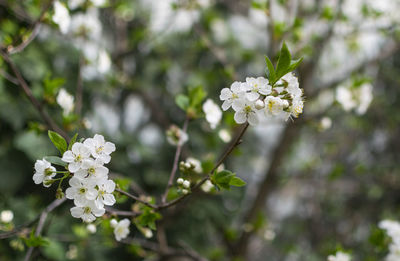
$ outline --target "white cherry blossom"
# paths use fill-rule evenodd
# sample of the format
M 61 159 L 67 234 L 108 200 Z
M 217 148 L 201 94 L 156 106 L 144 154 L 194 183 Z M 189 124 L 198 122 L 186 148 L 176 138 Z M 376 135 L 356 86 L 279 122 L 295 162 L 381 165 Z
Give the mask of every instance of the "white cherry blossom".
M 119 241 L 127 237 L 130 231 L 129 229 L 130 223 L 130 221 L 126 218 L 118 222 L 117 220 L 113 219 L 111 220 L 110 224 L 114 229 L 114 234 L 117 241 Z
M 68 9 L 59 1 L 55 1 L 53 5 L 54 7 L 54 14 L 52 18 L 53 22 L 57 24 L 59 26 L 60 30 L 63 34 L 66 34 L 69 30 L 71 19 Z
M 283 109 L 289 106 L 289 103 L 285 100 L 282 99 L 278 97 L 271 96 L 267 96 L 264 101 L 265 105 L 265 109 L 264 111 L 266 115 L 269 115 L 276 116 L 282 113 Z
M 95 199 L 95 203 L 98 208 L 103 208 L 105 204 L 106 205 L 110 206 L 114 205 L 116 201 L 114 196 L 112 193 L 115 189 L 115 185 L 114 181 L 110 180 L 103 180 L 99 186 L 98 184 L 98 190 L 97 188 Z
M 56 99 L 57 102 L 63 110 L 63 114 L 66 115 L 70 114 L 73 110 L 74 106 L 74 97 L 70 94 L 64 89 L 62 87 L 59 92 Z
M 13 212 L 10 210 L 3 210 L 2 212 L 1 210 L 0 217 L 0 221 L 4 223 L 9 223 L 13 220 L 14 216 Z
M 81 179 L 87 179 L 87 180 L 97 184 L 99 182 L 107 178 L 109 170 L 104 166 L 102 161 L 98 159 L 95 160 L 90 158 L 84 160 L 81 165 L 81 169 L 76 172 L 75 176 Z
M 215 129 L 221 120 L 222 116 L 222 112 L 217 104 L 212 101 L 211 99 L 207 99 L 205 103 L 204 103 L 202 107 L 204 114 L 205 112 L 206 119 L 210 124 L 211 129 Z
M 76 206 L 70 209 L 71 215 L 76 218 L 80 218 L 85 222 L 89 223 L 95 221 L 96 217 L 100 217 L 105 214 L 105 209 L 103 208 L 99 208 L 95 205 L 93 201 L 86 201 L 84 205 L 80 206 Z
M 88 147 L 90 151 L 92 156 L 96 159 L 100 159 L 101 160 L 105 163 L 109 163 L 111 159 L 111 158 L 110 154 L 116 150 L 115 144 L 110 142 L 106 142 L 103 136 L 98 134 L 96 134 L 93 138 L 89 138 L 84 141 L 84 145 Z
M 299 97 L 303 95 L 303 91 L 302 90 L 299 86 L 298 78 L 291 72 L 282 77 L 281 80 L 282 81 L 285 83 L 286 83 L 286 91 L 294 97 Z
M 337 255 L 332 255 L 328 256 L 328 261 L 349 261 L 351 260 L 351 256 L 350 255 L 340 251 L 339 251 L 335 254 Z
M 72 187 L 67 188 L 65 194 L 66 194 L 66 198 L 75 200 L 74 201 L 75 206 L 84 206 L 88 200 L 93 200 L 95 199 L 97 195 L 97 190 L 93 187 L 95 187 L 95 184 L 91 182 L 85 182 L 82 180 L 76 177 L 72 177 L 69 181 L 69 185 Z
M 269 82 L 266 78 L 262 77 L 252 78 L 254 77 L 247 77 L 246 80 L 246 84 L 244 84 L 244 87 L 247 92 L 246 93 L 246 98 L 250 101 L 256 101 L 260 96 L 260 94 L 264 95 L 268 95 L 271 93 L 272 87 L 268 84 Z
M 259 121 L 256 108 L 255 107 L 253 102 L 246 100 L 242 100 L 240 104 L 239 104 L 234 116 L 234 120 L 239 124 L 244 124 L 247 120 L 250 125 L 257 125 Z
M 50 180 L 57 174 L 55 173 L 56 169 L 51 165 L 52 164 L 44 159 L 42 160 L 37 160 L 34 166 L 35 172 L 33 176 L 34 183 L 37 184 L 43 183 L 43 186 L 48 187 L 52 184 L 46 182 Z
M 243 98 L 245 94 L 245 89 L 242 82 L 234 82 L 231 86 L 230 88 L 222 88 L 220 96 L 220 100 L 224 101 L 222 105 L 222 109 L 225 111 L 229 109 L 232 106 L 233 109 L 236 110 L 235 108 L 239 99 Z
M 88 159 L 90 156 L 90 151 L 88 147 L 83 144 L 79 142 L 78 142 L 73 145 L 71 150 L 66 151 L 63 155 L 62 160 L 67 163 L 69 163 L 68 166 L 68 170 L 73 173 L 77 172 L 81 167 L 85 159 Z

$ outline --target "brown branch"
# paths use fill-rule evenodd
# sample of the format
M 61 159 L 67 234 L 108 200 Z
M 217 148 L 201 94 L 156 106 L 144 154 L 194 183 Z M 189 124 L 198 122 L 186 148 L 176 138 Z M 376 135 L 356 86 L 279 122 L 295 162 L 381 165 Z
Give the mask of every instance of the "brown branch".
M 69 142 L 69 138 L 67 133 L 57 125 L 49 115 L 44 109 L 42 105 L 34 96 L 30 88 L 24 79 L 20 71 L 19 70 L 6 53 L 0 50 L 0 54 L 9 66 L 13 72 L 18 82 L 18 84 L 22 89 L 32 104 L 36 109 L 39 113 L 42 118 L 46 123 L 50 129 L 55 131 L 61 135 Z
M 151 208 L 156 209 L 158 208 L 158 206 L 150 203 L 146 201 L 141 199 L 138 197 L 131 194 L 127 192 L 117 188 L 117 189 L 114 190 L 128 197 L 145 205 Z
M 241 139 L 246 131 L 249 125 L 247 122 L 246 124 L 244 124 L 240 132 L 237 136 L 230 144 L 226 150 L 214 166 L 212 170 L 199 182 L 191 189 L 192 191 L 193 192 L 200 188 L 200 186 L 206 182 L 214 172 L 224 161 L 238 145 L 242 143 Z M 157 209 L 163 209 L 168 208 L 174 205 L 175 205 L 190 195 L 192 194 L 188 193 L 176 199 L 166 203 L 157 206 Z
M 166 201 L 167 196 L 169 191 L 173 184 L 178 166 L 179 160 L 181 153 L 183 144 L 180 144 L 178 143 L 174 159 L 173 165 L 169 178 L 165 191 L 162 197 L 162 203 L 163 205 Z M 187 132 L 187 129 L 189 121 L 189 117 L 186 117 L 186 118 L 183 125 L 182 131 L 185 133 Z
M 36 237 L 40 236 L 44 226 L 44 224 L 49 213 L 66 201 L 66 200 L 65 196 L 64 198 L 55 200 L 43 210 L 40 216 L 37 228 L 36 227 L 35 235 Z M 24 261 L 29 261 L 32 255 L 34 248 L 35 247 L 30 247 L 27 252 L 26 257 L 25 255 Z
M 22 39 L 21 43 L 16 46 L 13 45 L 13 44 L 7 47 L 7 53 L 10 54 L 14 54 L 20 52 L 26 48 L 36 37 L 40 31 L 41 23 L 44 19 L 45 16 L 49 8 L 52 6 L 53 0 L 50 0 L 45 6 L 41 12 L 40 16 L 39 17 L 31 26 L 29 30 L 31 33 L 29 37 L 25 39 Z
M 139 213 L 131 211 L 124 211 L 115 209 L 108 206 L 105 206 L 105 210 L 109 213 L 113 215 L 121 216 L 125 216 L 134 217 L 138 216 L 142 213 Z

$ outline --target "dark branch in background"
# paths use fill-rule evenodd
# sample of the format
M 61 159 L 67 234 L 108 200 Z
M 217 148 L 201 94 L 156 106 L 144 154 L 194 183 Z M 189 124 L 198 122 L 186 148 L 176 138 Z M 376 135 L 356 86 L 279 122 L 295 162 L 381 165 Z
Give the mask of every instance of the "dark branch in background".
M 128 197 L 145 205 L 151 208 L 156 209 L 158 208 L 157 205 L 154 205 L 131 194 L 122 190 L 117 188 L 117 189 L 114 190 Z
M 245 133 L 249 125 L 248 123 L 245 123 L 236 138 L 233 140 L 223 154 L 214 166 L 210 173 L 208 174 L 199 182 L 192 188 L 191 187 L 192 192 L 194 192 L 198 189 L 199 189 L 202 184 L 207 181 L 214 172 L 224 161 L 238 145 L 242 143 L 241 139 Z M 164 209 L 172 206 L 175 205 L 190 195 L 190 193 L 182 196 L 176 199 L 166 203 L 158 206 L 157 209 Z
M 113 215 L 122 216 L 135 217 L 140 215 L 142 213 L 138 213 L 131 211 L 126 211 L 118 210 L 108 206 L 105 206 L 105 210 L 109 213 Z
M 61 135 L 69 142 L 69 138 L 67 133 L 57 125 L 57 124 L 49 115 L 44 109 L 42 105 L 34 96 L 30 88 L 24 79 L 20 71 L 19 70 L 6 53 L 0 50 L 0 54 L 11 69 L 15 76 L 18 82 L 18 84 L 23 90 L 26 95 L 32 104 L 36 109 L 39 113 L 42 118 L 48 126 L 50 129 L 55 131 Z
M 181 154 L 183 144 L 178 144 L 174 158 L 173 165 L 168 182 L 164 193 L 162 196 L 162 203 L 163 205 L 166 201 L 167 196 L 169 191 L 173 184 L 175 178 L 176 172 L 178 168 L 179 159 Z M 189 117 L 186 117 L 183 126 L 182 130 L 185 134 L 187 131 L 189 121 Z
M 130 244 L 138 245 L 145 249 L 155 252 L 161 257 L 161 260 L 177 260 L 173 258 L 180 257 L 185 257 L 195 261 L 206 261 L 208 260 L 200 256 L 197 252 L 190 248 L 185 244 L 181 245 L 183 249 L 168 247 L 163 251 L 161 251 L 160 245 L 154 242 L 146 240 L 139 238 L 127 238 L 122 240 L 121 242 L 127 244 L 132 245 Z
M 40 236 L 44 226 L 44 224 L 49 213 L 66 201 L 66 200 L 65 196 L 64 198 L 55 200 L 43 210 L 40 216 L 38 225 L 36 229 L 35 234 L 36 237 Z M 32 255 L 34 248 L 35 247 L 30 247 L 27 252 L 26 257 L 25 255 L 24 261 L 29 261 Z
M 38 19 L 33 23 L 28 31 L 32 32 L 31 33 L 30 36 L 25 39 L 22 35 L 22 42 L 17 45 L 13 44 L 7 47 L 7 53 L 12 54 L 20 52 L 26 48 L 36 37 L 40 31 L 41 23 L 44 19 L 45 16 L 47 12 L 50 8 L 52 6 L 53 0 L 50 0 L 45 6 L 41 12 L 41 13 Z

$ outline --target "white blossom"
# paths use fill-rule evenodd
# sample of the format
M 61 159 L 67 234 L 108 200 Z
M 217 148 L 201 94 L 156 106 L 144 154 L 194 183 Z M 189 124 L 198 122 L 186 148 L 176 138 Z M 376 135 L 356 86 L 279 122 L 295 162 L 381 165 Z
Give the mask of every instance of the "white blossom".
M 80 206 L 76 206 L 72 208 L 71 209 L 70 211 L 72 216 L 76 218 L 80 218 L 85 222 L 89 223 L 95 221 L 96 217 L 100 217 L 105 214 L 105 209 L 103 208 L 99 208 L 95 205 L 93 201 L 86 201 L 84 205 Z
M 103 162 L 105 163 L 109 163 L 111 159 L 111 158 L 110 154 L 115 151 L 116 148 L 114 143 L 108 142 L 106 142 L 103 136 L 98 134 L 94 134 L 96 135 L 92 138 L 89 138 L 85 140 L 83 144 L 87 146 L 89 149 L 91 154 L 95 159 L 99 159 Z
M 42 160 L 38 160 L 36 161 L 34 166 L 35 172 L 33 176 L 34 183 L 37 184 L 43 183 L 43 186 L 48 187 L 52 184 L 51 183 L 47 183 L 57 174 L 55 173 L 56 169 L 52 166 L 50 165 L 52 164 L 44 159 Z
M 73 144 L 72 149 L 67 151 L 63 154 L 62 160 L 67 163 L 69 163 L 68 166 L 68 170 L 73 173 L 77 172 L 82 166 L 83 162 L 90 157 L 90 151 L 88 147 L 83 144 L 79 142 Z
M 202 107 L 203 111 L 205 114 L 206 119 L 210 124 L 211 129 L 215 129 L 218 124 L 220 123 L 222 116 L 222 112 L 218 105 L 211 100 L 212 99 L 207 99 L 205 103 L 204 103 Z
M 282 77 L 281 80 L 282 82 L 287 83 L 283 85 L 287 85 L 286 90 L 286 91 L 294 97 L 299 97 L 303 95 L 303 91 L 302 90 L 299 86 L 298 78 L 291 72 Z
M 119 222 L 114 219 L 112 219 L 110 223 L 112 225 L 110 226 L 114 228 L 114 234 L 117 241 L 119 241 L 127 237 L 130 231 L 129 229 L 130 223 L 130 222 L 127 218 L 124 219 L 120 221 Z
M 96 184 L 107 178 L 107 177 L 109 170 L 104 166 L 102 161 L 98 159 L 94 160 L 95 159 L 88 158 L 83 161 L 81 165 L 81 169 L 78 170 L 75 174 L 75 176 L 81 179 L 85 178 L 86 179 Z
M 70 114 L 73 110 L 74 106 L 74 97 L 70 94 L 64 89 L 62 87 L 59 92 L 56 99 L 57 101 L 57 102 L 63 110 L 63 114 L 66 115 Z
M 68 9 L 59 1 L 55 1 L 53 5 L 54 9 L 54 14 L 52 18 L 53 22 L 57 24 L 59 26 L 60 30 L 63 34 L 66 34 L 68 32 L 71 21 L 71 17 L 70 17 Z
M 97 195 L 97 191 L 95 188 L 95 183 L 91 182 L 84 181 L 76 177 L 72 177 L 69 181 L 69 183 L 70 187 L 65 190 L 66 198 L 74 200 L 74 204 L 77 206 L 84 206 L 88 200 L 93 200 L 95 199 Z
M 349 261 L 351 260 L 351 256 L 350 255 L 340 251 L 339 251 L 335 254 L 337 255 L 332 255 L 328 256 L 328 261 Z
M 331 128 L 332 124 L 332 122 L 331 118 L 327 117 L 323 117 L 320 122 L 320 126 L 322 130 L 327 130 L 327 129 Z
M 238 105 L 235 111 L 234 119 L 238 124 L 242 124 L 246 122 L 247 120 L 250 125 L 257 125 L 259 121 L 258 116 L 256 112 L 257 111 L 255 108 L 254 103 L 248 100 L 241 100 L 241 101 Z
M 260 94 L 265 95 L 269 95 L 271 92 L 272 87 L 268 84 L 269 82 L 268 80 L 263 77 L 254 78 L 252 77 L 247 77 L 246 80 L 246 84 L 243 85 L 245 90 L 247 91 L 246 94 L 246 98 L 250 101 L 256 101 L 260 96 Z
M 232 106 L 233 109 L 236 110 L 239 100 L 244 97 L 245 93 L 245 89 L 242 82 L 234 82 L 231 86 L 229 90 L 229 88 L 225 88 L 221 90 L 220 99 L 222 101 L 224 101 L 222 105 L 222 109 L 225 111 L 229 109 Z
M 0 217 L 0 221 L 4 223 L 10 223 L 13 219 L 14 215 L 12 211 L 10 210 L 3 210 L 2 212 L 1 210 Z
M 112 193 L 115 189 L 115 185 L 114 181 L 110 180 L 104 180 L 98 187 L 97 194 L 95 198 L 95 203 L 98 208 L 102 208 L 105 205 L 111 206 L 115 204 L 116 201 L 114 196 Z
M 282 98 L 271 96 L 267 96 L 264 101 L 265 105 L 265 109 L 264 111 L 266 115 L 269 115 L 276 116 L 282 113 L 283 109 L 289 106 L 288 102 L 285 100 L 280 99 Z
M 197 159 L 192 157 L 188 157 L 186 160 L 186 164 L 187 162 L 190 166 L 190 168 L 193 168 L 193 171 L 199 174 L 201 174 L 203 171 L 201 164 L 201 162 Z

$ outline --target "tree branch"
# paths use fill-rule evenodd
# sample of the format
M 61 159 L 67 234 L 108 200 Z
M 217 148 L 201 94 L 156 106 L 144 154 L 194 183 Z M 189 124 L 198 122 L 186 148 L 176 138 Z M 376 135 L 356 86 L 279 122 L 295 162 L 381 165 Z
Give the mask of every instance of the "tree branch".
M 36 109 L 39 113 L 42 118 L 46 123 L 50 129 L 55 131 L 61 135 L 69 142 L 69 138 L 66 132 L 58 126 L 44 109 L 42 105 L 34 96 L 30 88 L 24 79 L 20 71 L 19 70 L 6 53 L 0 50 L 0 54 L 6 62 L 10 67 L 14 74 L 18 82 L 18 84 L 22 89 L 32 104 Z
M 66 200 L 65 196 L 64 198 L 55 200 L 43 210 L 40 216 L 37 228 L 36 227 L 35 235 L 36 237 L 40 236 L 44 226 L 44 224 L 49 213 L 66 201 Z M 34 248 L 35 247 L 30 247 L 27 252 L 26 257 L 25 255 L 24 261 L 29 261 L 33 252 Z
M 179 159 L 182 149 L 182 145 L 178 143 L 174 159 L 173 165 L 169 178 L 165 191 L 162 197 L 162 203 L 164 204 L 166 201 L 167 196 L 170 188 L 172 187 L 176 172 L 178 167 Z M 182 131 L 185 133 L 187 132 L 187 129 L 189 121 L 189 117 L 186 117 L 186 118 L 183 125 Z

